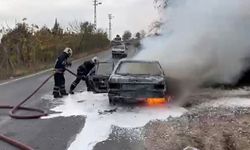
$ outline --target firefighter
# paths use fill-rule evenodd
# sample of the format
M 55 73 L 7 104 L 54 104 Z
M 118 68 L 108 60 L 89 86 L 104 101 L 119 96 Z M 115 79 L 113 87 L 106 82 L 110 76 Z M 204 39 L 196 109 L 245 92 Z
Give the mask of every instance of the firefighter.
M 81 80 L 84 80 L 86 84 L 88 90 L 88 92 L 91 87 L 90 83 L 89 85 L 87 78 L 86 80 L 86 77 L 89 73 L 95 66 L 98 62 L 99 61 L 98 57 L 94 57 L 90 60 L 86 61 L 81 65 L 78 67 L 77 72 L 77 77 L 73 83 L 71 84 L 70 91 L 69 93 L 72 94 L 74 94 L 73 90 L 74 92 L 74 90 Z
M 65 89 L 65 80 L 64 76 L 65 68 L 72 65 L 70 64 L 72 63 L 68 62 L 68 58 L 72 56 L 72 49 L 67 47 L 68 48 L 65 48 L 63 52 L 57 59 L 55 65 L 54 84 L 55 82 L 53 92 L 54 98 L 62 98 L 64 96 L 68 95 L 68 94 Z

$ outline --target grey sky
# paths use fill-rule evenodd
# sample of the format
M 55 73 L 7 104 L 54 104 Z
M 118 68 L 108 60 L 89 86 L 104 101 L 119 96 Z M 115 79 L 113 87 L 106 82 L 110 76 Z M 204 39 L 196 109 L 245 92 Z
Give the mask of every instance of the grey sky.
M 28 18 L 28 23 L 32 23 L 37 24 L 40 26 L 45 24 L 51 27 L 54 23 L 55 18 L 58 18 L 58 20 L 64 27 L 75 20 L 82 21 L 89 21 L 93 22 L 93 0 L 0 0 L 0 24 L 5 25 L 14 26 L 15 21 L 19 21 L 24 17 Z M 97 26 L 106 30 L 108 27 L 108 14 L 112 13 L 114 17 L 113 21 L 113 36 L 118 33 L 122 34 L 124 30 L 130 30 L 134 33 L 143 29 L 147 30 L 150 23 L 154 21 L 158 18 L 158 14 L 153 5 L 153 0 L 99 0 L 104 4 L 97 6 L 98 19 Z

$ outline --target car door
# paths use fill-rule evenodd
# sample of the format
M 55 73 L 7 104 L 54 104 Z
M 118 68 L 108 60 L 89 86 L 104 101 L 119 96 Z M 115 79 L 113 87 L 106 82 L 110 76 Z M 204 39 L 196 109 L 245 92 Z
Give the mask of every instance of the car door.
M 107 93 L 108 87 L 108 81 L 109 77 L 111 74 L 114 68 L 114 62 L 106 61 L 104 62 L 99 62 L 88 75 L 88 79 L 91 86 L 92 91 L 96 93 Z

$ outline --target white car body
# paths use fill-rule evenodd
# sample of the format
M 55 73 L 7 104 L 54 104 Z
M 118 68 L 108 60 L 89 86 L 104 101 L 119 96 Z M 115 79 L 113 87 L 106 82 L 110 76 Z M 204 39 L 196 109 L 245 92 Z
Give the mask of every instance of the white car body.
M 122 58 L 127 56 L 126 47 L 123 43 L 122 45 L 113 46 L 112 49 L 112 57 L 117 57 L 115 56 L 121 57 L 122 57 Z

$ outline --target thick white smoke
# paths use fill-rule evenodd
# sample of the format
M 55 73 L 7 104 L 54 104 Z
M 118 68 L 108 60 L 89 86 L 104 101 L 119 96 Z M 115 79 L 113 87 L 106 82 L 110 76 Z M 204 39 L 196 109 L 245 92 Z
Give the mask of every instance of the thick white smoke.
M 148 38 L 143 41 L 143 50 L 134 59 L 142 59 L 159 60 L 167 75 L 176 78 L 188 81 L 197 85 L 206 82 L 232 83 L 236 81 L 246 66 L 245 65 L 244 60 L 250 53 L 250 0 L 170 0 L 169 6 L 161 13 L 164 24 L 161 31 L 161 36 Z

